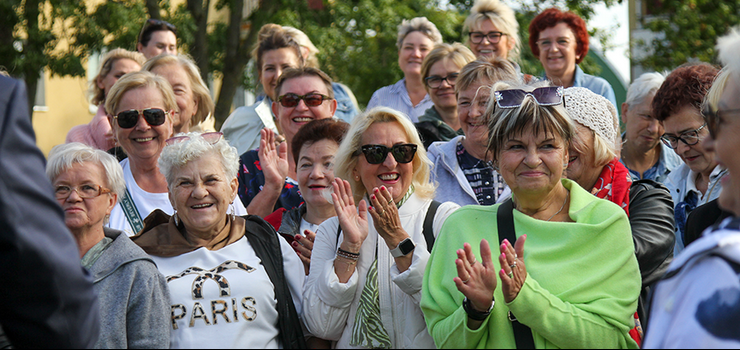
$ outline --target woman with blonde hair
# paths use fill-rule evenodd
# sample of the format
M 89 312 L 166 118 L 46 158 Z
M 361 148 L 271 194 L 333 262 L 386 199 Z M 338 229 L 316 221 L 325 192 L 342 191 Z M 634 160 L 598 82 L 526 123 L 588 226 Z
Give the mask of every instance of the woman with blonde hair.
M 397 45 L 398 51 L 398 63 L 404 75 L 402 79 L 392 85 L 383 87 L 374 92 L 368 104 L 367 109 L 379 106 L 389 107 L 399 111 L 413 122 L 418 122 L 418 118 L 428 109 L 432 107 L 433 103 L 426 90 L 422 79 L 421 68 L 422 63 L 427 54 L 432 50 L 434 45 L 442 43 L 442 37 L 436 26 L 425 17 L 417 17 L 410 20 L 403 20 L 398 27 Z
M 110 122 L 109 123 L 104 105 L 106 96 L 112 87 L 124 74 L 140 70 L 145 61 L 144 56 L 140 53 L 118 48 L 109 52 L 103 57 L 98 74 L 90 81 L 90 92 L 92 93 L 91 104 L 98 106 L 97 112 L 90 123 L 76 126 L 69 131 L 66 137 L 65 143 L 74 142 L 80 142 L 88 145 L 94 148 L 107 151 L 116 146 Z
M 175 134 L 182 132 L 195 131 L 214 131 L 215 120 L 213 116 L 214 108 L 214 103 L 207 86 L 200 75 L 200 70 L 190 56 L 185 54 L 159 55 L 147 61 L 142 68 L 142 70 L 150 71 L 158 75 L 165 77 L 172 86 L 180 111 L 175 115 L 173 128 Z
M 521 48 L 521 41 L 519 37 L 519 25 L 516 19 L 514 11 L 507 5 L 498 0 L 477 0 L 474 4 L 469 15 L 463 25 L 463 32 L 467 34 L 467 42 L 470 48 L 477 57 L 490 56 L 496 56 L 513 62 L 518 60 Z
M 404 115 L 390 108 L 380 107 L 367 111 L 354 120 L 336 155 L 334 190 L 332 197 L 337 217 L 328 219 L 319 226 L 313 248 L 310 270 L 303 296 L 303 319 L 310 333 L 319 338 L 336 341 L 336 348 L 435 348 L 434 344 L 426 328 L 419 304 L 422 279 L 434 239 L 446 217 L 459 206 L 453 203 L 439 203 L 433 201 L 435 187 L 429 181 L 430 162 L 413 125 Z

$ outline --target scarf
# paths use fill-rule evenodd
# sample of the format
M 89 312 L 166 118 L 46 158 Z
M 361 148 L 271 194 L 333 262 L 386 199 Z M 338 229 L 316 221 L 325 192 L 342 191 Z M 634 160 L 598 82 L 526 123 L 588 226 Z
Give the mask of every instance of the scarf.
M 629 217 L 629 203 L 630 187 L 632 183 L 630 174 L 626 167 L 620 162 L 617 157 L 604 166 L 604 167 L 592 190 L 590 192 L 599 198 L 606 199 L 620 206 L 626 213 Z
M 130 238 L 148 254 L 161 257 L 172 257 L 181 255 L 195 250 L 202 247 L 189 242 L 181 231 L 185 228 L 181 222 L 179 226 L 175 224 L 174 219 L 159 209 L 155 209 L 144 221 L 144 227 L 140 233 Z M 203 246 L 210 250 L 217 250 L 237 241 L 244 236 L 246 221 L 240 217 L 227 215 L 227 220 L 229 224 L 220 232 L 216 233 L 208 244 Z

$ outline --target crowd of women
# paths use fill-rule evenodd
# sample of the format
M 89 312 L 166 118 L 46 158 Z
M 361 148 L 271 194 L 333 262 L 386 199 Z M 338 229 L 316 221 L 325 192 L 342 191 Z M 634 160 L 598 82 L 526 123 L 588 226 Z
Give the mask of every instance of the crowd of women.
M 149 19 L 141 32 L 138 53 L 119 49 L 108 52 L 92 85 L 98 111 L 91 123 L 71 130 L 65 143 L 50 151 L 46 173 L 80 251 L 81 264 L 91 272 L 102 310 L 98 348 L 307 348 L 559 348 L 738 347 L 740 239 L 737 146 L 740 34 L 730 34 L 719 47 L 726 69 L 703 63 L 686 64 L 663 76 L 635 80 L 621 109 L 626 133 L 620 133 L 620 117 L 613 90 L 605 79 L 584 73 L 578 66 L 589 51 L 586 23 L 576 14 L 552 8 L 540 13 L 529 26 L 529 49 L 540 60 L 545 75 L 538 77 L 521 71 L 517 61 L 523 47 L 513 10 L 497 0 L 477 0 L 464 25 L 466 43 L 443 43 L 437 27 L 423 16 L 403 21 L 398 28 L 398 62 L 404 78 L 378 90 L 362 113 L 350 89 L 319 70 L 316 46 L 298 29 L 269 23 L 261 28 L 253 55 L 264 94 L 255 105 L 236 109 L 217 132 L 213 127 L 213 100 L 193 60 L 169 47 L 176 30 L 170 23 Z

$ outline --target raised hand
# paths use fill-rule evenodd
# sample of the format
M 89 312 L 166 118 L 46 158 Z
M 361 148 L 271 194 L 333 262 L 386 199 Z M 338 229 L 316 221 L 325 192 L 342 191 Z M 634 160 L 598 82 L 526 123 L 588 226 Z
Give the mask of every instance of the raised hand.
M 275 140 L 276 136 L 273 131 L 268 128 L 263 128 L 260 132 L 260 147 L 258 153 L 260 163 L 265 179 L 265 188 L 273 190 L 282 191 L 286 177 L 289 171 L 289 164 L 287 152 L 287 144 L 284 142 L 277 145 Z
M 295 240 L 292 245 L 294 249 L 297 253 L 304 265 L 306 275 L 308 275 L 310 270 L 310 266 L 312 251 L 316 235 L 313 231 L 306 229 L 303 236 L 297 234 L 294 236 Z
M 368 211 L 373 219 L 374 226 L 382 238 L 383 238 L 390 249 L 394 249 L 400 242 L 409 236 L 401 225 L 398 209 L 394 202 L 391 194 L 384 185 L 379 188 L 374 188 L 373 192 L 370 196 L 370 201 L 371 207 Z
M 493 300 L 493 294 L 497 284 L 491 250 L 488 241 L 484 239 L 480 243 L 480 248 L 481 262 L 477 262 L 469 243 L 464 243 L 463 249 L 458 249 L 457 254 L 458 258 L 455 262 L 457 269 L 458 277 L 452 278 L 458 290 L 466 296 L 470 301 L 474 309 L 483 312 L 489 309 Z
M 355 205 L 350 183 L 337 177 L 334 181 L 333 186 L 334 192 L 331 194 L 335 210 L 344 236 L 344 240 L 342 244 L 343 249 L 354 253 L 359 252 L 361 246 L 368 235 L 367 203 L 362 199 L 357 208 Z
M 498 272 L 502 282 L 502 290 L 506 304 L 513 301 L 518 295 L 526 279 L 527 275 L 526 268 L 523 259 L 523 250 L 526 239 L 526 235 L 522 235 L 515 243 L 513 247 L 506 238 L 500 247 L 501 253 L 498 260 L 503 268 Z

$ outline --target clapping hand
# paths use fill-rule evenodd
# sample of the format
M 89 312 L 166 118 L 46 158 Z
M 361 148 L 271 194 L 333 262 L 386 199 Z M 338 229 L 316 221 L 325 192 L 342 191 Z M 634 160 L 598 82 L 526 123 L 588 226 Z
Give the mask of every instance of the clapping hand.
M 263 128 L 260 132 L 260 147 L 258 153 L 260 164 L 265 180 L 265 187 L 275 190 L 281 191 L 289 171 L 289 165 L 287 151 L 287 144 L 281 142 L 278 147 L 275 141 L 276 136 L 273 131 L 268 128 Z
M 369 211 L 370 214 L 373 219 L 374 226 L 378 233 L 383 238 L 390 249 L 394 248 L 403 240 L 409 236 L 407 232 L 403 229 L 396 204 L 393 200 L 392 195 L 384 185 L 379 188 L 374 188 L 373 192 L 370 196 L 370 201 L 372 206 Z
M 306 229 L 303 236 L 300 234 L 296 234 L 294 237 L 295 241 L 291 244 L 297 253 L 304 265 L 306 275 L 309 275 L 312 251 L 316 235 L 316 233 L 310 230 Z
M 457 268 L 458 276 L 453 279 L 458 290 L 466 296 L 471 303 L 474 309 L 481 312 L 487 311 L 490 307 L 493 300 L 493 294 L 497 284 L 495 273 L 495 267 L 492 261 L 492 255 L 488 240 L 482 239 L 480 245 L 481 262 L 477 262 L 469 243 L 464 243 L 463 249 L 458 249 L 457 254 L 458 258 L 455 262 Z
M 501 253 L 499 259 L 502 269 L 498 272 L 502 282 L 502 290 L 505 302 L 509 303 L 517 297 L 526 279 L 527 275 L 526 268 L 523 259 L 523 250 L 526 239 L 526 234 L 515 241 L 515 247 L 511 245 L 509 241 L 505 239 L 500 247 Z
M 354 253 L 359 251 L 362 244 L 368 235 L 368 208 L 365 200 L 361 200 L 358 207 L 356 207 L 349 182 L 336 177 L 334 181 L 333 186 L 334 191 L 331 195 L 336 213 L 344 236 L 344 240 L 342 244 L 344 249 Z

